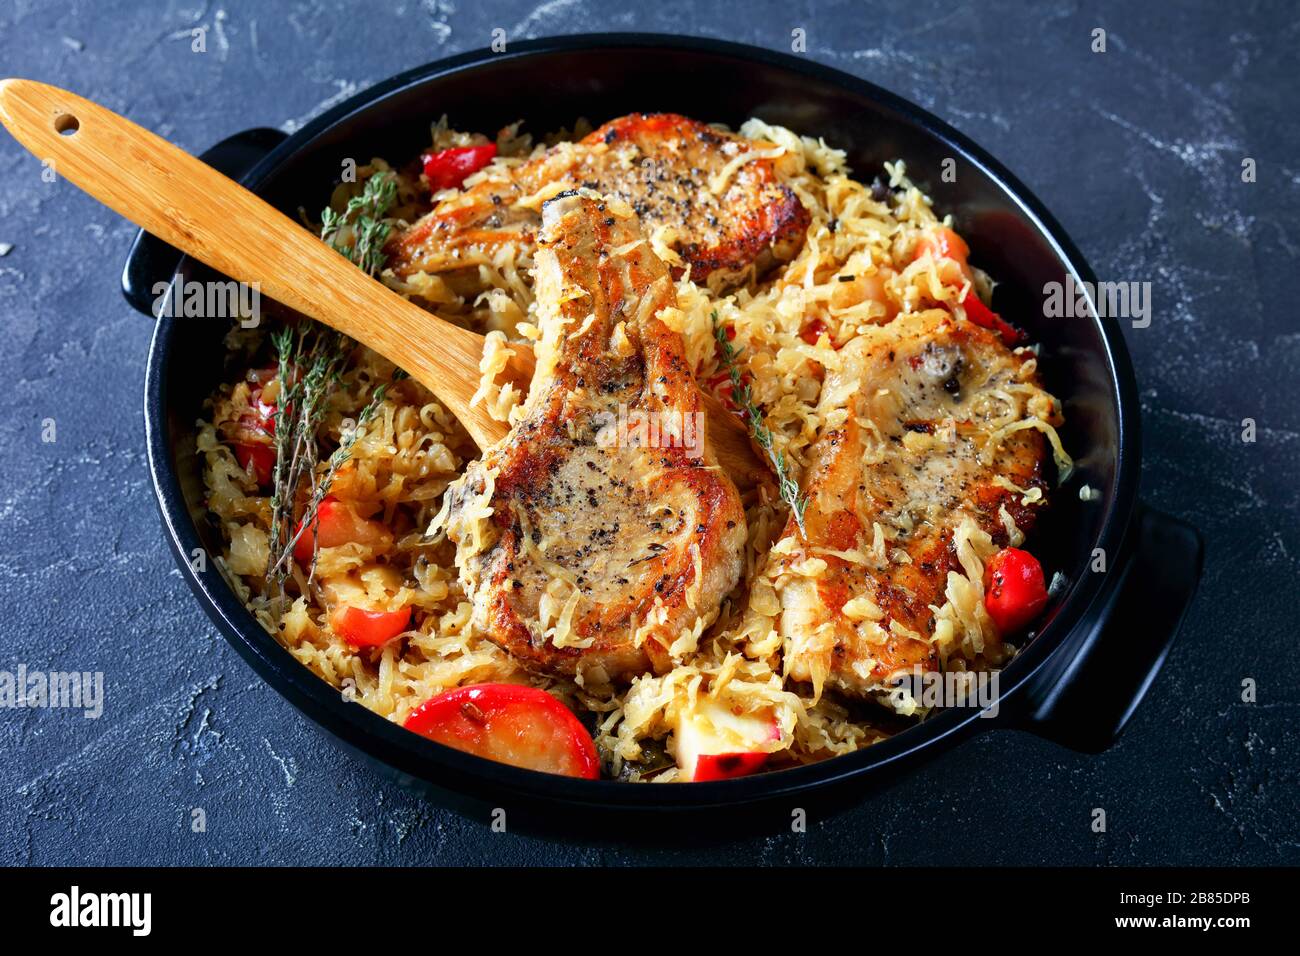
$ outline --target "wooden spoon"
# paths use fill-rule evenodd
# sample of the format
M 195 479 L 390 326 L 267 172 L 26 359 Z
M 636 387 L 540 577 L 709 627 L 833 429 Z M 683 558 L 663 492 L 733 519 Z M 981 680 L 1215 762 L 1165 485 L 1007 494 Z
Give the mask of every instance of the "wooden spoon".
M 266 202 L 186 152 L 102 106 L 55 87 L 24 79 L 0 80 L 0 121 L 22 145 L 88 194 L 147 231 L 232 279 L 251 284 L 281 303 L 342 332 L 394 362 L 427 388 L 460 420 L 481 449 L 503 438 L 509 428 L 469 402 L 479 383 L 484 338 L 417 307 L 371 277 Z M 753 487 L 768 471 L 750 443 L 748 429 L 712 396 L 703 395 L 708 437 L 720 464 L 742 490 Z M 531 351 L 511 343 L 518 355 L 506 373 L 526 387 L 534 367 Z

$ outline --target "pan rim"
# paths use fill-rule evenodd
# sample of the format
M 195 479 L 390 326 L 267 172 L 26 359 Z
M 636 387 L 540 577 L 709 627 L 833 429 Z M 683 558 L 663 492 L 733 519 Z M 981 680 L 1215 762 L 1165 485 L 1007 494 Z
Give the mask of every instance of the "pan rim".
M 978 712 L 950 710 L 871 747 L 815 764 L 736 779 L 681 787 L 631 786 L 615 781 L 572 780 L 486 761 L 420 738 L 362 707 L 350 704 L 333 688 L 303 666 L 259 626 L 224 580 L 189 570 L 188 555 L 202 545 L 185 505 L 166 432 L 165 401 L 175 319 L 159 319 L 150 347 L 145 390 L 146 440 L 150 471 L 168 540 L 189 584 L 225 637 L 267 682 L 307 716 L 351 746 L 417 780 L 469 796 L 500 801 L 502 795 L 588 808 L 663 811 L 730 807 L 781 800 L 865 776 L 995 723 L 979 719 Z M 293 133 L 241 178 L 254 191 L 274 169 L 318 137 L 398 93 L 454 73 L 505 62 L 569 52 L 661 48 L 721 56 L 807 76 L 873 101 L 955 150 L 1001 190 L 1049 244 L 1061 265 L 1077 278 L 1095 283 L 1095 275 L 1058 222 L 1019 179 L 969 138 L 919 106 L 868 81 L 791 54 L 726 41 L 648 33 L 595 33 L 513 42 L 506 52 L 472 51 L 404 71 L 342 102 Z M 1118 555 L 1136 503 L 1140 460 L 1140 421 L 1134 372 L 1117 320 L 1090 312 L 1105 353 L 1116 413 L 1117 458 L 1110 505 L 1094 545 Z M 1052 621 L 1001 674 L 1003 703 L 1020 694 L 1056 655 L 1068 653 L 1074 638 L 1114 583 L 1110 576 L 1089 576 L 1074 582 Z

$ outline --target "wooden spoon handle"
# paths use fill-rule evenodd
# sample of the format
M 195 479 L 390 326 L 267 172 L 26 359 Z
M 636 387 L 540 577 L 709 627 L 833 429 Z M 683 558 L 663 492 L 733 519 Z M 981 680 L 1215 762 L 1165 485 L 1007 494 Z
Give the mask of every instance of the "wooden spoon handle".
M 488 447 L 504 436 L 509 428 L 469 402 L 479 384 L 483 338 L 415 306 L 356 267 L 276 209 L 193 156 L 104 107 L 53 86 L 20 79 L 0 80 L 0 121 L 20 143 L 42 160 L 53 161 L 55 172 L 137 225 L 228 277 L 254 286 L 279 302 L 340 331 L 391 360 L 432 391 L 463 424 L 480 447 Z M 717 401 L 705 395 L 710 437 L 720 464 L 742 489 L 752 487 L 767 471 L 749 443 L 747 429 Z M 530 349 L 514 346 L 519 353 L 508 372 L 526 388 L 534 362 Z
M 234 280 L 252 284 L 275 300 L 340 331 L 389 358 L 431 390 L 464 425 L 481 447 L 503 436 L 507 428 L 468 403 L 478 385 L 482 337 L 430 315 L 370 277 L 270 205 L 193 156 L 108 109 L 56 87 L 27 80 L 0 80 L 0 120 L 15 138 L 40 159 L 53 162 L 55 172 L 137 225 Z

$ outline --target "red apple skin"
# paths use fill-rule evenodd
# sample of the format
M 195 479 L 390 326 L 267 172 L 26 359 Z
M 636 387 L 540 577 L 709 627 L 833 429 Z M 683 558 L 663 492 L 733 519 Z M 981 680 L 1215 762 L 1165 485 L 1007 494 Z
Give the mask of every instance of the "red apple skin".
M 692 782 L 702 782 L 729 779 L 755 773 L 762 769 L 767 761 L 768 753 L 731 753 L 730 754 L 702 755 L 697 759 Z
M 676 731 L 678 765 L 684 782 L 702 782 L 724 780 L 758 772 L 766 765 L 771 749 L 768 745 L 781 739 L 780 727 L 774 717 L 738 716 L 716 701 L 702 700 L 696 704 L 697 713 L 681 715 Z M 717 732 L 724 727 L 733 732 L 725 735 Z M 734 749 L 738 744 L 750 746 L 742 751 Z M 706 719 L 702 727 L 696 717 Z
M 484 758 L 544 772 L 586 779 L 599 779 L 600 761 L 592 738 L 574 714 L 558 699 L 542 690 L 521 685 L 490 683 L 451 689 L 427 701 L 411 712 L 404 725 L 407 729 L 449 746 Z

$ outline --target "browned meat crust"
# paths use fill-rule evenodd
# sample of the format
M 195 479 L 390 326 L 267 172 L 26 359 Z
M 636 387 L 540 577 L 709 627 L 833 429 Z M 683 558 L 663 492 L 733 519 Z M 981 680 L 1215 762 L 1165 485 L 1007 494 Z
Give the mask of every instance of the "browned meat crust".
M 740 283 L 798 254 L 811 216 L 793 192 L 779 180 L 775 159 L 756 157 L 730 170 L 729 163 L 764 146 L 679 115 L 638 113 L 610 121 L 577 143 L 560 144 L 502 177 L 489 179 L 440 204 L 389 242 L 389 265 L 401 277 L 420 271 L 438 273 L 486 262 L 503 242 L 533 243 L 540 223 L 539 203 L 546 190 L 582 187 L 622 199 L 632 207 L 648 234 L 663 226 L 673 228 L 677 237 L 669 244 L 689 267 L 694 281 L 718 289 Z
M 487 543 L 476 552 L 466 529 L 448 530 L 461 549 L 462 578 L 475 604 L 475 617 L 493 641 L 539 671 L 615 681 L 672 667 L 671 645 L 683 634 L 714 620 L 723 597 L 737 584 L 746 531 L 743 508 L 733 483 L 711 462 L 697 392 L 679 337 L 655 316 L 676 300 L 664 263 L 649 249 L 628 206 L 584 194 L 564 194 L 546 203 L 539 247 L 537 286 L 543 337 L 525 415 L 506 439 L 469 470 L 455 508 L 468 508 L 490 485 L 491 529 Z M 610 425 L 641 415 L 660 423 L 682 423 L 682 442 L 645 443 L 634 432 L 610 435 Z M 693 444 L 691 428 L 702 429 Z
M 967 516 L 1000 547 L 1009 542 L 1002 509 L 1026 535 L 1041 505 L 1022 504 L 1025 495 L 1006 486 L 1047 491 L 1043 473 L 1046 444 L 1039 430 L 1019 429 L 994 442 L 991 418 L 1006 406 L 999 394 L 1037 381 L 1020 370 L 1032 353 L 1013 354 L 993 332 L 935 310 L 898 319 L 851 342 L 840 354 L 842 366 L 828 373 L 820 409 L 824 421 L 840 408 L 839 423 L 819 436 L 805 485 L 807 545 L 778 560 L 786 570 L 810 555 L 825 561 L 825 571 L 817 577 L 791 575 L 780 588 L 782 609 L 779 627 L 786 646 L 788 671 L 795 680 L 824 679 L 839 690 L 856 695 L 879 692 L 903 671 L 936 669 L 939 660 L 928 638 L 935 632 L 935 608 L 944 605 L 949 571 L 963 572 L 954 547 L 954 531 Z M 845 603 L 863 596 L 880 610 L 876 629 L 844 614 Z M 792 521 L 783 536 L 798 538 Z

